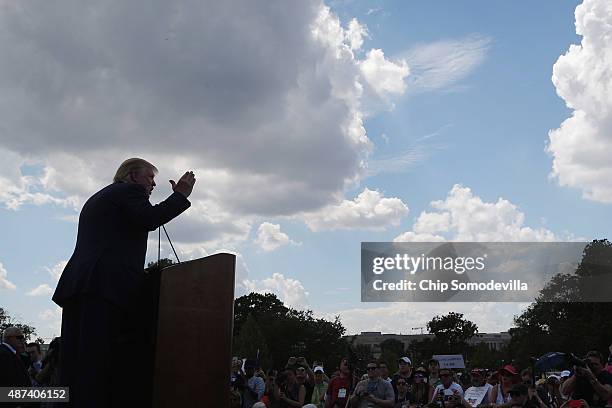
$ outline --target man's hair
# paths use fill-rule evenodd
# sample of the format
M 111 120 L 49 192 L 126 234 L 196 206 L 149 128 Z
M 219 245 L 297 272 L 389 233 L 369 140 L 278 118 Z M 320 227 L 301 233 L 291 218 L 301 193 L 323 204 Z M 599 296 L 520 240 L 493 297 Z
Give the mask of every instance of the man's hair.
M 41 352 L 40 344 L 38 343 L 32 342 L 25 345 L 28 347 L 36 347 L 36 348 L 38 352 L 38 353 L 42 353 Z
M 151 169 L 156 175 L 158 172 L 157 168 L 154 165 L 143 159 L 139 158 L 131 158 L 126 160 L 120 165 L 115 174 L 113 181 L 116 182 L 128 182 L 130 174 L 144 169 Z
M 591 350 L 593 351 L 589 351 L 586 355 L 587 358 L 591 357 L 595 357 L 598 358 L 601 364 L 604 364 L 605 362 L 603 355 L 598 351 L 596 350 Z
M 23 331 L 19 328 L 14 326 L 10 326 L 10 327 L 5 328 L 2 334 L 2 341 L 5 343 L 9 336 L 12 336 L 18 333 Z
M 378 369 L 379 367 L 379 361 L 377 360 L 370 360 L 367 364 L 367 365 L 374 364 L 375 364 Z

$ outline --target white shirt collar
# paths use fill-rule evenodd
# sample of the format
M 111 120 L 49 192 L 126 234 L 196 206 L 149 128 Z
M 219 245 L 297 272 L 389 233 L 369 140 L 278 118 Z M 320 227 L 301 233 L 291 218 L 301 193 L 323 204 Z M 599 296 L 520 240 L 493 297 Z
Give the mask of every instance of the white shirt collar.
M 13 348 L 10 344 L 3 342 L 2 345 L 4 345 L 10 349 L 8 350 L 10 350 L 15 354 L 17 354 L 16 349 Z

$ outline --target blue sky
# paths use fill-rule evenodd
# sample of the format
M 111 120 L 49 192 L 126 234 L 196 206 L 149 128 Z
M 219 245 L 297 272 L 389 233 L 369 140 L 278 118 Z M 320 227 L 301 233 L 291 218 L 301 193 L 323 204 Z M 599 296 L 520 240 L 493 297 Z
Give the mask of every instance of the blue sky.
M 368 330 L 409 333 L 439 313 L 461 311 L 484 331 L 506 330 L 523 304 L 422 304 L 360 303 L 359 242 L 405 240 L 527 241 L 605 238 L 612 194 L 605 157 L 612 153 L 609 84 L 612 8 L 604 0 L 517 2 L 465 1 L 333 1 L 326 4 L 314 0 L 291 4 L 271 1 L 258 7 L 250 2 L 194 5 L 188 2 L 161 2 L 141 17 L 136 6 L 103 2 L 87 7 L 90 13 L 77 13 L 61 2 L 52 10 L 39 10 L 32 4 L 0 8 L 0 47 L 7 57 L 0 62 L 0 154 L 0 305 L 20 320 L 34 325 L 44 338 L 59 334 L 59 311 L 50 300 L 61 267 L 74 249 L 78 210 L 88 196 L 108 183 L 122 159 L 140 155 L 160 165 L 153 202 L 169 194 L 168 180 L 191 168 L 199 176 L 190 211 L 167 227 L 183 259 L 229 250 L 238 254 L 237 293 L 272 290 L 287 303 L 330 318 L 338 313 L 350 333 Z

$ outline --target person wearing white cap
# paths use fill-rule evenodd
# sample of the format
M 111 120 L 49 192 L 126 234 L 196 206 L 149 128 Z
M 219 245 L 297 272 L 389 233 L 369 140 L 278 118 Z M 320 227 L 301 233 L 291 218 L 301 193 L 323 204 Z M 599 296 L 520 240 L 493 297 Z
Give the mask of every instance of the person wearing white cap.
M 395 393 L 397 394 L 397 381 L 402 378 L 410 388 L 414 382 L 412 371 L 412 364 L 410 358 L 405 356 L 398 359 L 398 372 L 395 373 L 392 378 L 392 385 Z
M 324 380 L 324 370 L 322 366 L 317 366 L 313 368 L 314 378 L 314 388 L 312 394 L 311 401 L 310 405 L 314 408 L 323 408 L 325 401 L 325 395 L 327 391 L 328 385 Z

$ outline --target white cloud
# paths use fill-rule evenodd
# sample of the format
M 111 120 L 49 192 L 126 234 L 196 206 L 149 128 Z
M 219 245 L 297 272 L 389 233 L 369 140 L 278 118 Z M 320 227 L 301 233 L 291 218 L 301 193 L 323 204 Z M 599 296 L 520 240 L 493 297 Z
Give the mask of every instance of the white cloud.
M 454 184 L 445 200 L 432 201 L 430 204 L 434 211 L 430 212 L 423 211 L 416 220 L 411 230 L 396 237 L 394 241 L 398 242 L 405 241 L 441 241 L 445 240 L 490 242 L 505 241 L 553 241 L 557 239 L 552 232 L 544 228 L 535 228 L 524 226 L 525 216 L 516 205 L 505 199 L 500 198 L 495 202 L 485 202 L 479 197 L 474 195 L 469 188 Z
M 566 119 L 559 128 L 549 131 L 549 143 L 547 150 L 553 157 L 552 174 L 562 186 L 573 187 L 581 190 L 584 198 L 612 204 L 612 165 L 609 159 L 612 154 L 612 3 L 606 0 L 585 0 L 575 9 L 576 31 L 582 38 L 580 45 L 571 45 L 565 55 L 561 55 L 553 67 L 552 80 L 556 88 L 557 93 L 573 111 L 570 118 Z
M 478 35 L 471 35 L 464 38 L 439 41 L 413 47 L 403 55 L 411 69 L 411 78 L 408 85 L 413 92 L 422 91 L 429 91 L 449 87 L 467 76 L 483 62 L 490 46 L 491 42 L 489 38 Z
M 60 278 L 63 271 L 67 264 L 67 261 L 64 260 L 59 262 L 51 267 L 47 267 L 45 268 L 50 275 L 58 282 Z
M 8 273 L 1 262 L 0 263 L 0 289 L 16 290 L 16 285 L 9 281 L 7 275 L 8 277 Z
M 280 230 L 280 225 L 267 222 L 263 222 L 259 227 L 255 241 L 265 251 L 272 251 L 284 245 L 291 244 L 295 244 L 295 242 L 290 239 L 288 235 Z
M 403 94 L 406 89 L 406 85 L 405 78 L 409 75 L 410 70 L 405 60 L 401 59 L 395 62 L 386 59 L 383 51 L 379 49 L 372 49 L 367 54 L 365 60 L 360 63 L 361 72 L 370 86 L 373 88 L 378 95 L 383 96 L 387 94 Z
M 52 330 L 51 335 L 54 337 L 60 335 L 61 331 L 61 325 L 62 309 L 56 305 L 53 309 L 47 309 L 40 313 L 38 316 L 39 319 L 47 324 L 47 328 Z
M 340 316 L 341 321 L 346 328 L 348 334 L 358 334 L 363 331 L 379 331 L 387 333 L 417 334 L 421 331 L 412 331 L 411 328 L 422 327 L 426 330 L 426 323 L 435 316 L 444 315 L 451 311 L 463 313 L 465 318 L 477 324 L 479 332 L 494 332 L 507 331 L 512 325 L 512 317 L 520 314 L 525 309 L 526 304 L 515 302 L 511 303 L 493 302 L 480 303 L 430 302 L 417 303 L 403 303 L 389 303 L 383 306 L 367 307 L 371 305 L 335 311 L 323 314 L 327 318 L 332 318 L 336 315 Z
M 308 298 L 309 294 L 299 280 L 286 277 L 282 274 L 278 273 L 274 273 L 271 277 L 260 280 L 245 280 L 243 283 L 247 293 L 253 292 L 262 293 L 275 293 L 279 299 L 288 306 L 300 309 L 306 308 L 308 304 Z
M 369 35 L 366 27 L 360 24 L 356 18 L 353 18 L 349 23 L 347 30 L 345 32 L 345 37 L 349 44 L 351 49 L 355 51 L 360 50 L 364 42 L 364 37 L 368 37 Z
M 41 174 L 25 177 L 12 166 L 0 166 L 0 201 L 14 208 L 28 202 L 61 204 L 76 208 L 91 194 L 111 180 L 115 168 L 125 157 L 143 156 L 160 167 L 157 193 L 170 191 L 166 179 L 193 168 L 199 179 L 191 199 L 195 204 L 178 224 L 177 241 L 207 245 L 207 249 L 244 241 L 257 217 L 293 215 L 316 210 L 334 201 L 363 177 L 366 162 L 372 146 L 364 127 L 363 96 L 372 86 L 382 94 L 400 94 L 405 91 L 406 64 L 387 61 L 382 50 L 371 51 L 363 60 L 357 54 L 368 31 L 355 19 L 343 28 L 338 17 L 318 0 L 304 1 L 294 4 L 278 0 L 258 4 L 251 2 L 155 2 L 146 13 L 132 3 L 111 0 L 92 4 L 79 11 L 68 0 L 39 5 L 25 3 L 0 8 L 0 47 L 4 52 L 0 64 L 0 148 L 18 164 L 27 162 L 41 168 Z
M 336 205 L 331 205 L 324 208 L 317 212 L 306 214 L 304 218 L 309 228 L 314 231 L 345 229 L 358 229 L 383 230 L 390 226 L 395 226 L 399 225 L 401 218 L 408 214 L 409 208 L 398 198 L 385 198 L 382 193 L 365 188 L 354 200 L 344 200 L 340 203 Z
M 42 296 L 51 294 L 54 290 L 47 284 L 42 284 L 35 288 L 34 288 L 26 293 L 26 295 L 31 296 Z

